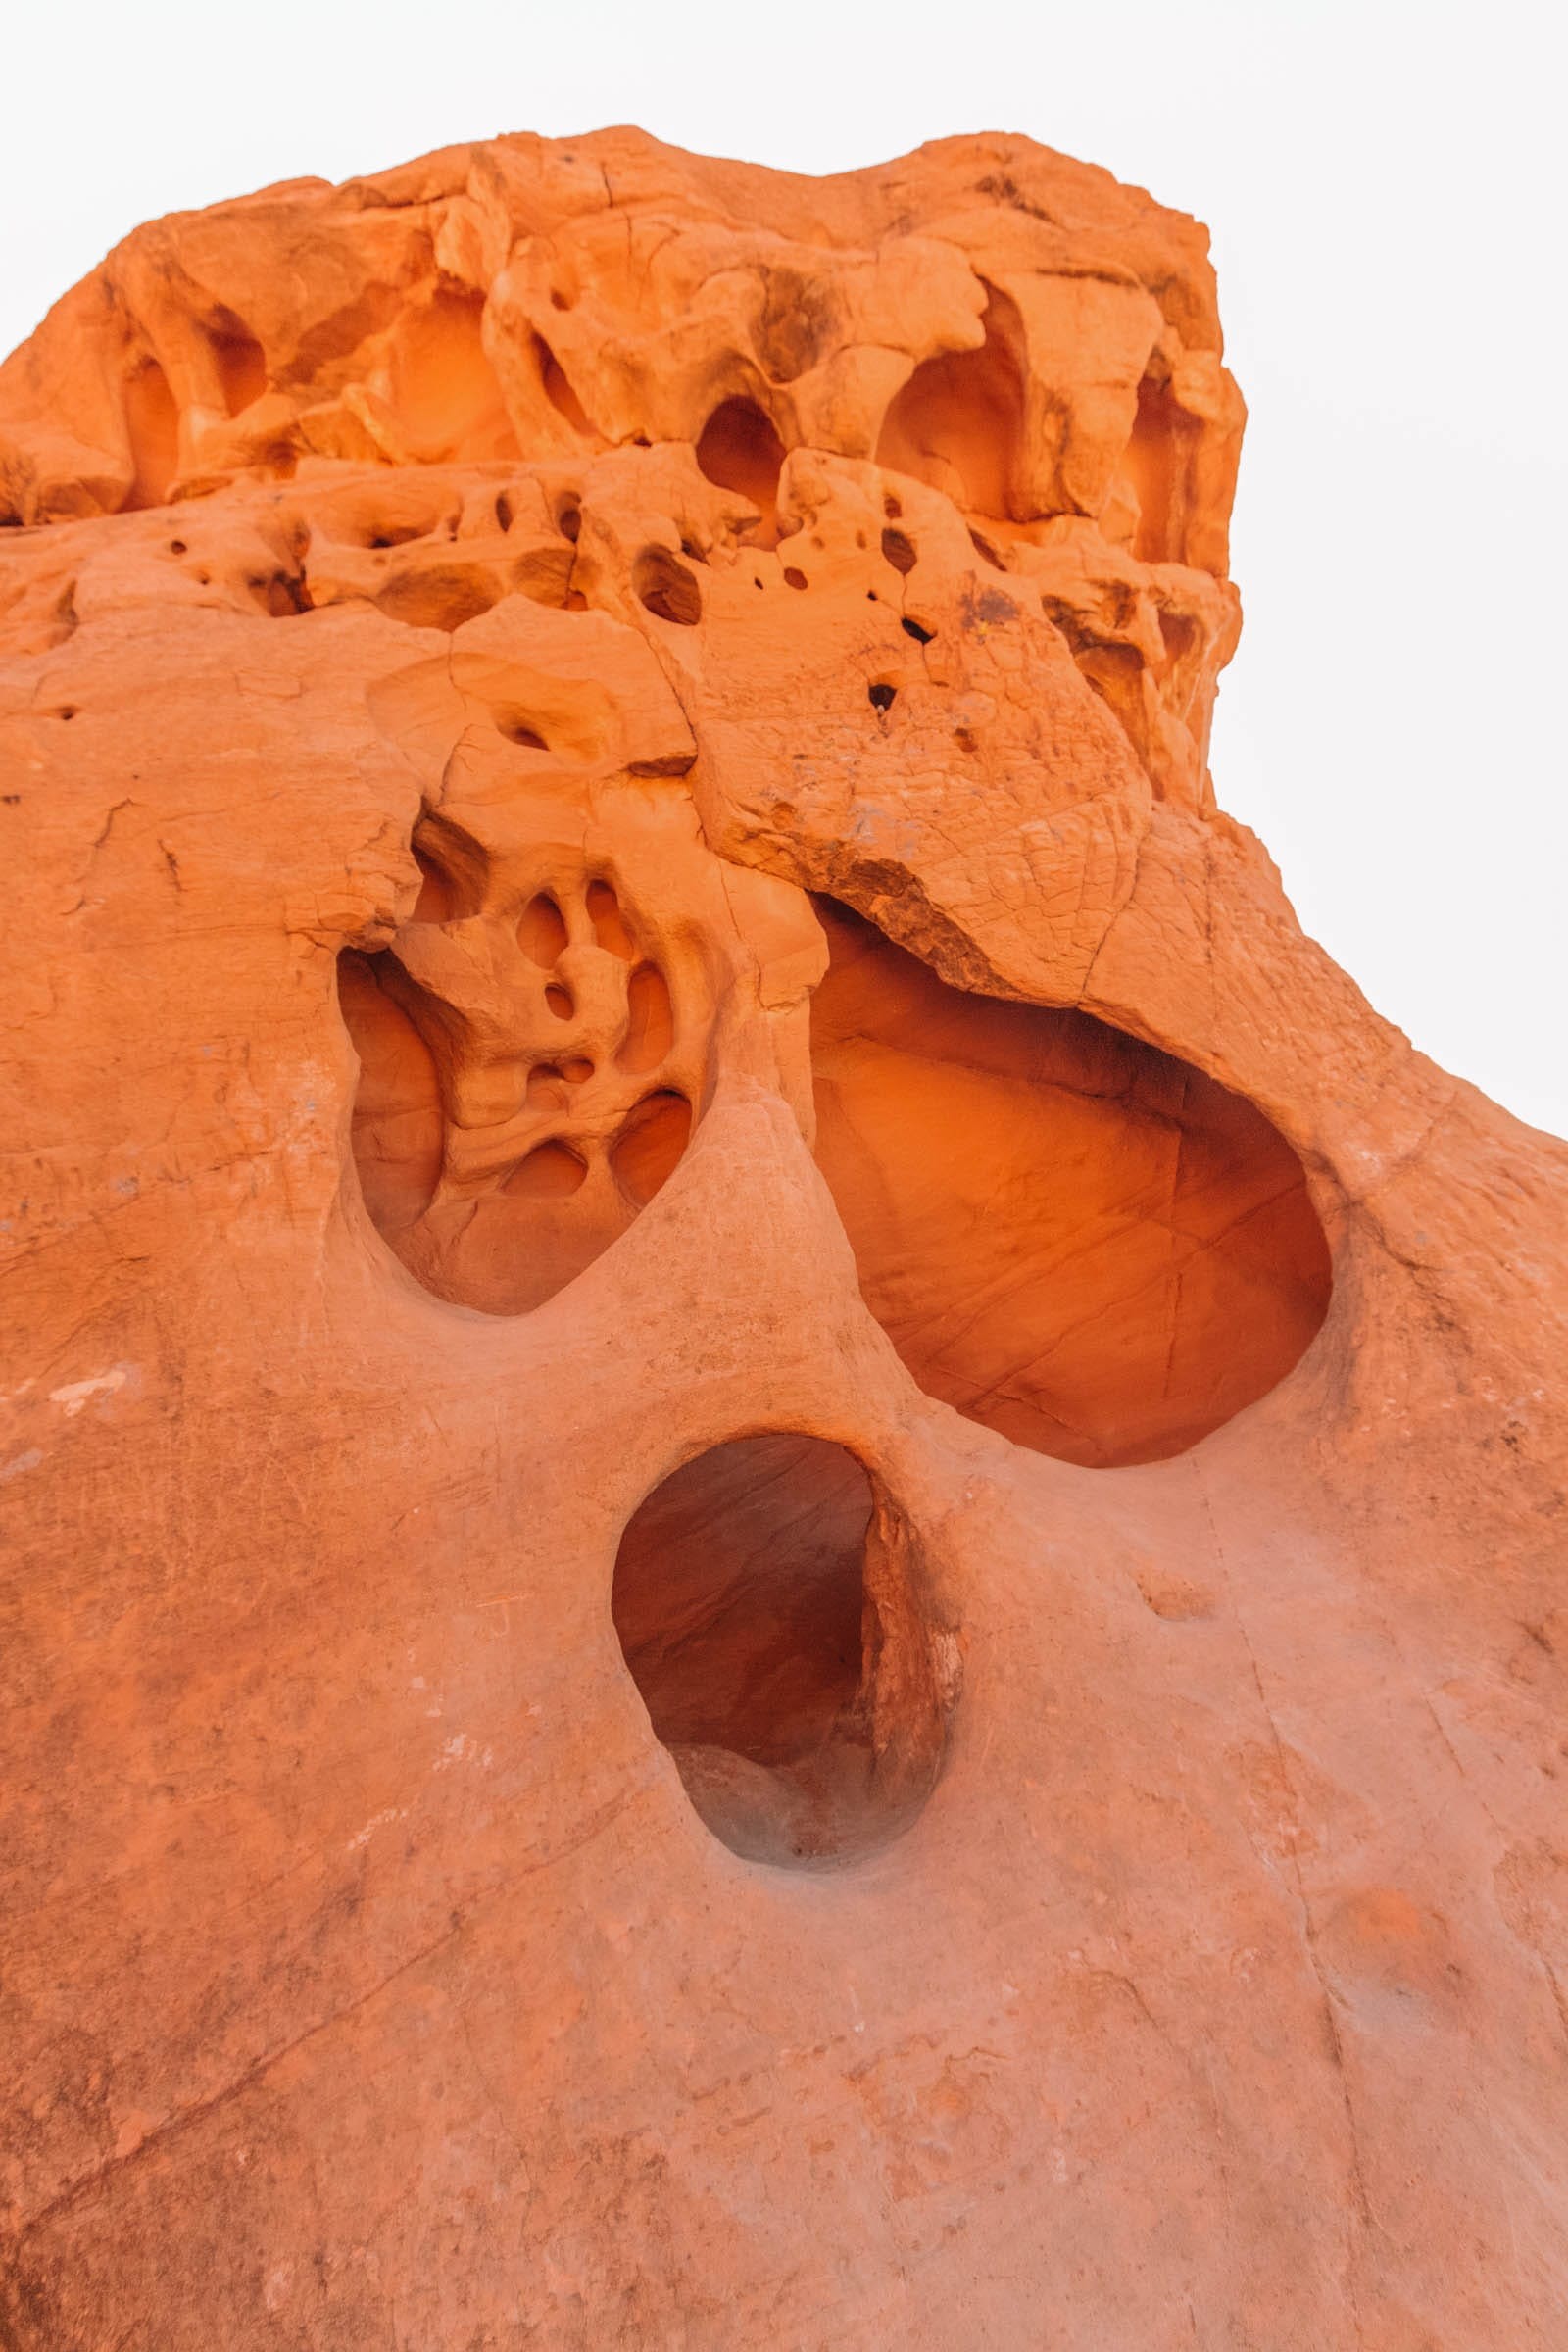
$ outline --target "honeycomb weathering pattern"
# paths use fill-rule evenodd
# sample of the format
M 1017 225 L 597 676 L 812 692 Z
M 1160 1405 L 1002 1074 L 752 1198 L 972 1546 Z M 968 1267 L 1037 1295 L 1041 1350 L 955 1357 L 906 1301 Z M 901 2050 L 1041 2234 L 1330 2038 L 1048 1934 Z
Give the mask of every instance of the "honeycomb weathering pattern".
M 1418 1056 L 1300 931 L 1263 850 L 1213 804 L 1206 728 L 1238 624 L 1224 539 L 1241 431 L 1201 229 L 1100 172 L 1009 137 L 960 138 L 837 180 L 797 179 L 612 133 L 455 149 L 338 189 L 309 180 L 136 231 L 0 370 L 0 730 L 12 953 L 9 1252 L 2 2340 L 33 2352 L 400 2346 L 898 2344 L 1550 2346 L 1568 2302 L 1563 1327 L 1565 1152 Z

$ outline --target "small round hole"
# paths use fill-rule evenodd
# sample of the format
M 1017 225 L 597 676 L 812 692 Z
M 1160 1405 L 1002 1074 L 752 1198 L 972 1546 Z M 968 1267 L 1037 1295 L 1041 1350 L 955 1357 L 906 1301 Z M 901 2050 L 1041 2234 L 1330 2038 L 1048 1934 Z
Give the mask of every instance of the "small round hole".
M 806 574 L 796 566 L 785 567 L 783 575 L 786 585 L 796 590 L 806 590 L 808 584 Z
M 560 984 L 552 983 L 545 989 L 545 1000 L 547 1006 L 554 1016 L 564 1021 L 572 1019 L 573 1004 L 569 991 Z
M 868 700 L 879 712 L 884 712 L 890 709 L 896 698 L 896 689 L 890 684 L 879 682 L 871 685 L 868 689 Z
M 889 527 L 881 533 L 881 546 L 884 557 L 901 574 L 907 574 L 914 567 L 918 553 L 909 538 L 902 531 Z
M 901 624 L 906 633 L 922 645 L 929 644 L 935 636 L 935 631 L 927 628 L 911 617 L 905 616 Z

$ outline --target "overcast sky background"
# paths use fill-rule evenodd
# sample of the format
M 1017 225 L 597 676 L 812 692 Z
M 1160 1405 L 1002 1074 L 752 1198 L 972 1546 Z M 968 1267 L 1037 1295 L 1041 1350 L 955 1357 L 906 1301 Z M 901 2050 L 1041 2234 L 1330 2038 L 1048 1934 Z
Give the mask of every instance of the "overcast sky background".
M 559 136 L 630 121 L 676 144 L 816 173 L 880 161 L 939 135 L 985 128 L 1017 131 L 1105 167 L 1208 223 L 1231 361 L 1251 409 L 1232 552 L 1249 617 L 1223 688 L 1212 758 L 1219 799 L 1268 843 L 1302 921 L 1419 1046 L 1534 1123 L 1568 1135 L 1564 547 L 1568 542 L 1568 348 L 1562 245 L 1564 11 L 1520 0 L 840 0 L 746 10 L 731 0 L 274 0 L 266 10 L 175 0 L 36 2 L 8 12 L 0 184 L 0 353 L 24 339 L 50 304 L 139 220 L 309 172 L 338 180 L 456 140 L 525 128 Z

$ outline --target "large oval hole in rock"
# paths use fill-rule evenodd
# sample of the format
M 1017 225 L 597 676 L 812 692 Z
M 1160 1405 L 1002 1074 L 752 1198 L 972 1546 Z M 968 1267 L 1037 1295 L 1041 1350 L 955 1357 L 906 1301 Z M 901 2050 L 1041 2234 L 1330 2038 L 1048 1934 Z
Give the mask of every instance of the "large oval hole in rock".
M 1256 1107 L 1178 1059 L 1081 1013 L 1001 1002 L 951 988 L 868 922 L 822 899 L 832 960 L 811 1011 L 819 1160 L 857 1257 L 864 1297 L 917 1381 L 929 1393 L 1019 1444 L 1100 1468 L 1155 1460 L 1180 1452 L 1268 1392 L 1294 1366 L 1324 1320 L 1331 1289 L 1330 1254 L 1296 1153 Z
M 622 1650 L 658 1736 L 670 1750 L 694 1807 L 714 1836 L 744 1858 L 807 1868 L 846 1861 L 898 1836 L 919 1810 L 941 1767 L 947 1709 L 942 1642 L 930 1624 L 918 1590 L 913 1540 L 888 1504 L 879 1504 L 864 1467 L 842 1446 L 811 1436 L 768 1433 L 713 1446 L 672 1474 L 641 1504 L 620 1541 L 612 1604 Z

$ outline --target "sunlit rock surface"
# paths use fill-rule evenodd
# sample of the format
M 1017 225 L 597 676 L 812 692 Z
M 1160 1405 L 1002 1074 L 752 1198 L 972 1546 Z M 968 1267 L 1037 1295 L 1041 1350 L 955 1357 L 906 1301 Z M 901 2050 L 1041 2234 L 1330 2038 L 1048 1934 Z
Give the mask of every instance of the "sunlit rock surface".
M 1562 1388 L 1568 1155 L 1417 1055 L 1300 931 L 1265 852 L 1214 805 L 1207 724 L 1240 625 L 1225 538 L 1242 427 L 1200 228 L 1102 173 L 1012 138 L 965 138 L 820 182 L 687 156 L 631 131 L 459 148 L 338 189 L 310 180 L 138 230 L 0 370 L 0 800 L 9 898 L 3 2006 L 4 2344 L 24 2352 L 510 2352 L 516 2346 L 1471 2352 L 1561 2346 L 1568 2303 L 1568 1655 Z M 1376 602 L 1348 564 L 1345 606 L 1301 653 L 1301 690 Z

